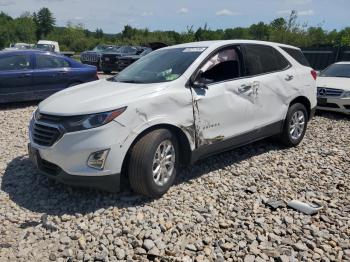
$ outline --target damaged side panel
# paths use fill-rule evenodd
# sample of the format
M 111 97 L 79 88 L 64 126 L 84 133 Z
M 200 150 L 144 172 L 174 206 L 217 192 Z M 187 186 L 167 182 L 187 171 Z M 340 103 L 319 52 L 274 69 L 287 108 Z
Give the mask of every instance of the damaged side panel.
M 174 86 L 170 84 L 157 92 L 146 96 L 134 103 L 128 106 L 127 111 L 133 111 L 132 117 L 128 117 L 129 114 L 122 114 L 117 120 L 121 125 L 125 126 L 126 130 L 123 140 L 119 140 L 120 148 L 124 148 L 127 150 L 136 137 L 144 131 L 153 126 L 160 125 L 170 125 L 181 129 L 187 137 L 192 151 L 195 147 L 195 141 L 196 135 L 195 133 L 192 103 L 192 98 L 190 90 L 184 87 Z
M 210 85 L 207 89 L 192 89 L 193 101 L 194 117 L 196 125 L 196 144 L 198 148 L 204 146 L 216 143 L 241 134 L 251 130 L 254 128 L 254 105 L 252 97 L 248 94 L 240 94 L 238 90 L 241 85 L 243 80 L 234 80 Z

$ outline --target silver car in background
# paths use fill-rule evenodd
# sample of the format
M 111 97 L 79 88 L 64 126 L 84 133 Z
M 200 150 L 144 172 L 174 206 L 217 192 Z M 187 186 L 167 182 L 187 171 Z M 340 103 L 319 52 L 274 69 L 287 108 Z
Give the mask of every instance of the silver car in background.
M 331 65 L 320 73 L 319 77 L 317 80 L 317 90 L 318 104 L 317 109 L 350 114 L 350 62 L 340 62 Z

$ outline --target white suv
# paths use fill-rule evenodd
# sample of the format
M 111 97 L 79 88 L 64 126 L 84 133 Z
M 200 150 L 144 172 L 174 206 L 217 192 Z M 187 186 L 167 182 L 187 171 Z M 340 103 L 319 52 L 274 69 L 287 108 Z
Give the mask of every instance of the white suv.
M 114 77 L 73 87 L 57 93 L 40 103 L 30 123 L 30 133 L 29 156 L 42 172 L 50 177 L 71 185 L 88 186 L 115 192 L 124 186 L 123 181 L 128 181 L 133 190 L 147 196 L 158 197 L 165 193 L 173 183 L 179 166 L 193 163 L 199 159 L 277 134 L 286 146 L 297 146 L 304 137 L 308 121 L 312 118 L 316 102 L 316 72 L 307 66 L 299 48 L 275 43 L 238 40 L 189 43 L 160 49 L 144 57 Z

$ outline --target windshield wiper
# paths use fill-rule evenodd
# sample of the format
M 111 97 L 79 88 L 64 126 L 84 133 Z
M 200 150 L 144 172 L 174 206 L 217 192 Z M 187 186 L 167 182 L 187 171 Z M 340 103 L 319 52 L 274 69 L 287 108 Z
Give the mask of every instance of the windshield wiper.
M 145 82 L 133 80 L 116 80 L 116 81 L 124 83 L 143 83 Z

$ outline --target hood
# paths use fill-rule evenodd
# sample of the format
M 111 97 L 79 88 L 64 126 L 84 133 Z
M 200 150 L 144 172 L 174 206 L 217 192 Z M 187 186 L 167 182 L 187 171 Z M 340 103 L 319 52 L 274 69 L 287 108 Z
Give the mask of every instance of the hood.
M 56 93 L 40 103 L 39 108 L 40 112 L 46 114 L 65 116 L 82 115 L 109 111 L 123 107 L 138 99 L 143 96 L 157 92 L 163 89 L 167 86 L 167 83 L 151 84 L 137 84 L 114 82 L 104 79 L 72 87 Z
M 80 54 L 97 54 L 97 55 L 102 53 L 100 51 L 96 51 L 88 50 L 90 51 L 85 51 Z
M 340 89 L 348 91 L 350 91 L 350 78 L 332 77 L 318 77 L 317 80 L 317 86 L 320 87 L 331 88 Z
M 127 55 L 129 56 L 124 56 L 119 59 L 130 59 L 137 60 L 141 58 L 141 56 L 139 55 Z
M 121 56 L 126 56 L 131 54 L 129 53 L 124 53 L 118 52 L 114 52 L 108 51 L 110 52 L 104 52 L 103 55 L 108 55 L 106 56 L 110 55 Z

